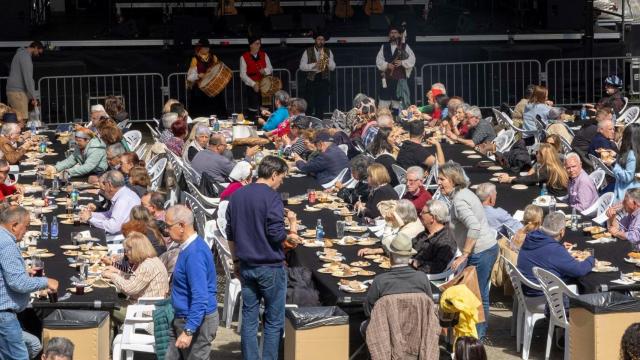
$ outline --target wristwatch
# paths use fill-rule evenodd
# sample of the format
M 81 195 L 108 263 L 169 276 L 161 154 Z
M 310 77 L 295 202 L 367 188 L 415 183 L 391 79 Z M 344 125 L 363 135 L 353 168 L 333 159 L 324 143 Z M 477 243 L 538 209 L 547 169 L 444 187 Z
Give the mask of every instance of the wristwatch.
M 189 337 L 193 336 L 194 332 L 192 330 L 188 329 L 184 329 L 184 332 L 187 336 L 191 336 Z

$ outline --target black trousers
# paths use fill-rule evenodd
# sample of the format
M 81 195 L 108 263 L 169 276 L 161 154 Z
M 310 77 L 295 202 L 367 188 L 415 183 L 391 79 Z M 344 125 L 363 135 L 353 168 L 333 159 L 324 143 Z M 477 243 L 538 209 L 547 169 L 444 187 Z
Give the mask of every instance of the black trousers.
M 382 86 L 382 81 L 380 81 L 380 86 L 379 99 L 386 101 L 397 101 L 401 99 L 396 95 L 396 91 L 398 82 L 398 80 L 391 79 L 390 77 L 386 77 L 386 88 Z
M 245 103 L 244 110 L 248 117 L 248 118 L 252 120 L 256 118 L 259 114 L 260 109 L 262 100 L 262 96 L 260 91 L 256 92 L 252 87 L 246 86 L 244 90 L 245 94 Z
M 228 118 L 229 114 L 227 110 L 223 91 L 215 97 L 210 97 L 203 92 L 195 84 L 190 92 L 190 101 L 188 105 L 188 110 L 191 118 L 202 117 L 208 117 L 211 115 L 215 115 L 220 119 L 224 119 Z
M 330 92 L 330 79 L 322 79 L 319 74 L 318 74 L 314 80 L 306 80 L 305 89 L 305 99 L 307 100 L 308 104 L 306 113 L 320 119 L 323 119 L 324 113 L 331 111 L 328 108 Z

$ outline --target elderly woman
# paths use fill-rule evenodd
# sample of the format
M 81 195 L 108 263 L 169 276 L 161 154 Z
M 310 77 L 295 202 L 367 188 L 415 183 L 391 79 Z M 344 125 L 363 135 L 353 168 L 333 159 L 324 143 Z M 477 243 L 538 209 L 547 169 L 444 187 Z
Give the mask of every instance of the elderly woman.
M 429 200 L 425 205 L 420 214 L 420 218 L 426 230 L 416 236 L 413 240 L 413 248 L 418 252 L 413 258 L 412 265 L 417 269 L 429 274 L 437 274 L 445 271 L 449 262 L 455 257 L 457 246 L 449 225 L 450 218 L 447 204 L 439 200 Z
M 378 218 L 381 214 L 377 206 L 381 201 L 390 200 L 398 200 L 398 195 L 390 184 L 390 176 L 383 164 L 374 163 L 367 168 L 367 178 L 370 190 L 369 197 L 364 203 L 361 199 L 355 203 L 354 208 L 360 215 L 370 218 Z
M 33 144 L 33 142 L 28 140 L 20 146 L 16 146 L 20 136 L 20 128 L 18 124 L 14 123 L 4 123 L 0 132 L 0 152 L 4 157 L 5 160 L 10 164 L 14 164 L 18 163 Z
M 102 276 L 111 280 L 119 292 L 127 296 L 129 304 L 137 302 L 138 298 L 149 297 L 166 297 L 169 290 L 169 280 L 166 268 L 158 257 L 156 251 L 147 237 L 141 233 L 137 232 L 132 232 L 126 238 L 124 242 L 124 248 L 125 254 L 133 268 L 133 273 L 129 276 L 112 266 L 108 267 Z M 115 319 L 123 320 L 126 313 L 126 308 L 122 306 L 120 311 L 114 313 Z
M 467 266 L 476 266 L 479 285 L 485 314 L 489 314 L 489 295 L 490 275 L 498 254 L 498 248 L 496 240 L 496 231 L 490 228 L 486 219 L 483 205 L 475 194 L 467 188 L 468 182 L 461 166 L 454 162 L 448 162 L 441 166 L 438 178 L 439 191 L 451 201 L 451 221 L 450 226 L 453 231 L 455 241 L 462 254 L 453 261 L 452 268 L 456 269 L 466 261 Z M 479 338 L 486 336 L 487 324 L 486 321 L 477 325 Z
M 68 175 L 72 177 L 105 172 L 108 168 L 105 144 L 89 130 L 84 128 L 76 131 L 74 135 L 76 144 L 77 145 L 74 153 L 64 160 L 56 163 L 55 167 L 51 166 L 46 167 L 48 172 L 59 172 L 66 171 Z
M 273 113 L 265 112 L 261 115 L 268 116 L 267 121 L 260 117 L 257 120 L 258 124 L 262 125 L 262 130 L 266 132 L 272 131 L 276 129 L 280 123 L 286 120 L 289 116 L 288 105 L 290 100 L 290 96 L 287 92 L 283 90 L 279 90 L 274 94 L 275 104 L 276 109 Z
M 195 125 L 192 132 L 193 134 L 193 139 L 190 140 L 184 148 L 183 155 L 183 159 L 191 162 L 197 153 L 207 148 L 210 135 L 211 135 L 211 131 L 207 123 L 200 123 Z
M 220 195 L 220 201 L 226 200 L 237 190 L 246 185 L 251 183 L 252 177 L 252 171 L 251 164 L 245 161 L 239 161 L 234 167 L 230 173 L 229 177 L 232 181 Z
M 144 167 L 145 165 L 144 161 L 140 160 L 135 152 L 128 152 L 120 155 L 120 171 L 128 178 L 130 172 L 133 168 L 137 166 Z
M 346 187 L 341 183 L 335 185 L 338 190 L 337 196 L 347 203 L 353 205 L 360 199 L 366 201 L 369 196 L 369 186 L 367 180 L 367 168 L 373 163 L 373 159 L 366 155 L 362 154 L 353 158 L 350 162 L 351 176 L 356 185 L 350 187 Z

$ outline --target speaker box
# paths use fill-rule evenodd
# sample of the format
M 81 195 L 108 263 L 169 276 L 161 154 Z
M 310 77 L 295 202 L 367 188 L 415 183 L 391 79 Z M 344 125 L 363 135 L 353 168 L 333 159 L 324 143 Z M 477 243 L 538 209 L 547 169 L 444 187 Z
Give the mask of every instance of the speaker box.
M 270 25 L 272 31 L 287 32 L 295 30 L 294 20 L 293 19 L 293 15 L 289 14 L 281 14 L 279 15 L 274 15 L 270 16 Z
M 300 15 L 300 30 L 310 30 L 321 29 L 325 28 L 325 20 L 323 15 L 317 14 L 304 13 Z
M 380 14 L 373 14 L 369 16 L 369 30 L 374 31 L 388 31 L 390 23 L 393 19 L 390 15 Z

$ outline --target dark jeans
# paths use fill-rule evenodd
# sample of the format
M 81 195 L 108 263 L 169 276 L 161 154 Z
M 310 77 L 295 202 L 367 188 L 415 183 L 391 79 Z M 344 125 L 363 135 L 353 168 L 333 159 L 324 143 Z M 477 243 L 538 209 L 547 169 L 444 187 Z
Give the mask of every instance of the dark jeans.
M 26 345 L 23 339 L 23 332 L 20 323 L 17 318 L 16 314 L 9 312 L 0 312 L 0 360 L 29 360 L 29 356 Z
M 177 349 L 175 346 L 176 339 L 182 334 L 186 322 L 186 318 L 174 318 L 169 334 L 169 345 L 165 359 L 170 360 L 194 360 L 209 359 L 211 351 L 211 342 L 215 339 L 216 333 L 219 323 L 219 316 L 217 310 L 212 313 L 205 316 L 202 323 L 198 329 L 193 335 L 190 347 L 186 349 Z
M 489 310 L 489 302 L 490 280 L 492 269 L 498 255 L 499 249 L 497 244 L 492 247 L 479 253 L 470 255 L 468 259 L 467 265 L 476 267 L 477 276 L 482 299 L 484 313 L 485 315 L 485 322 L 477 324 L 477 329 L 479 338 L 485 337 L 488 328 Z
M 214 97 L 210 97 L 200 90 L 197 85 L 194 85 L 190 93 L 191 95 L 190 101 L 188 105 L 189 112 L 192 118 L 199 117 L 208 117 L 211 115 L 216 115 L 220 119 L 224 119 L 228 117 L 225 100 L 225 93 L 224 91 Z
M 244 90 L 245 94 L 245 100 L 246 104 L 245 106 L 245 110 L 249 117 L 249 119 L 253 121 L 259 114 L 260 109 L 262 100 L 262 96 L 259 90 L 257 93 L 252 87 L 245 86 Z
M 274 267 L 264 266 L 250 266 L 242 264 L 240 271 L 242 286 L 241 294 L 243 303 L 242 312 L 241 345 L 244 360 L 260 359 L 257 335 L 259 320 L 261 299 L 264 301 L 264 321 L 263 334 L 264 346 L 262 350 L 262 360 L 277 360 L 280 341 L 284 331 L 284 321 L 287 279 L 286 271 L 283 266 Z
M 306 113 L 323 120 L 324 113 L 328 111 L 329 93 L 330 83 L 329 79 L 322 79 L 321 74 L 317 74 L 315 80 L 311 81 L 307 79 L 305 89 L 305 97 L 308 101 L 308 105 Z

